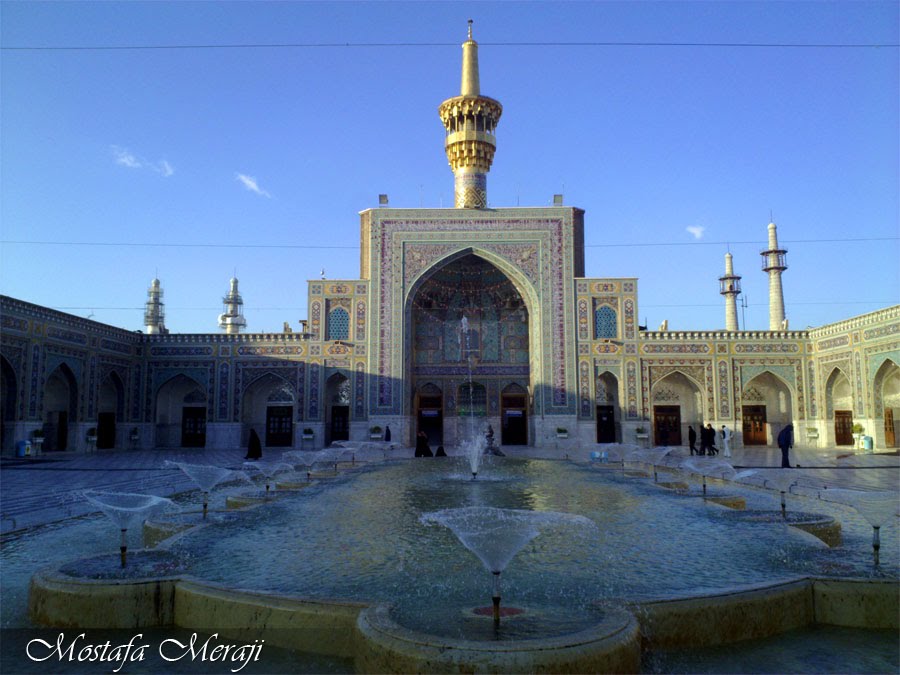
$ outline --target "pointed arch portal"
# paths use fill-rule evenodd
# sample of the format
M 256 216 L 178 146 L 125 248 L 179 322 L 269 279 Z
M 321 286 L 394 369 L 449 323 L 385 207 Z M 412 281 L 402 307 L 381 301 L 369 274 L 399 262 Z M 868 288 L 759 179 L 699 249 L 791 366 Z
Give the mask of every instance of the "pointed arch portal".
M 451 258 L 422 277 L 411 295 L 409 318 L 411 342 L 409 359 L 410 391 L 418 426 L 427 418 L 429 436 L 456 444 L 473 433 L 483 433 L 490 419 L 474 423 L 462 418 L 472 415 L 490 418 L 506 430 L 502 435 L 503 444 L 527 444 L 527 395 L 530 385 L 529 312 L 525 299 L 508 275 L 488 260 L 471 251 Z M 439 397 L 421 396 L 427 384 L 448 395 Z M 470 405 L 469 392 L 479 392 L 479 406 Z M 439 411 L 434 405 L 437 400 L 442 407 Z M 442 428 L 434 428 L 438 419 Z

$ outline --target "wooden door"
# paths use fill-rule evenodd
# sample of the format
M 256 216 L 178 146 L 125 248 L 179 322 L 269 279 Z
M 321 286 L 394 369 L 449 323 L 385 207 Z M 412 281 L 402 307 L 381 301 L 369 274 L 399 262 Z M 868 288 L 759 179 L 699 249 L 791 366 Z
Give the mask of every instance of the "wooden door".
M 654 406 L 654 441 L 655 445 L 666 446 L 681 445 L 681 429 L 680 406 Z
M 767 426 L 766 405 L 748 405 L 743 408 L 742 428 L 744 445 L 767 445 Z
M 896 447 L 896 438 L 894 426 L 894 417 L 892 408 L 884 408 L 884 423 L 885 445 L 887 447 Z
M 616 441 L 614 407 L 609 405 L 599 405 L 596 407 L 597 421 L 597 443 L 613 443 Z
M 853 446 L 852 426 L 853 424 L 852 415 L 852 411 L 839 410 L 835 410 L 835 444 L 841 446 Z
M 207 412 L 205 407 L 184 407 L 182 410 L 182 438 L 181 446 L 188 448 L 195 447 L 200 448 L 205 447 L 206 421 Z
M 292 406 L 267 406 L 265 445 L 271 447 L 290 447 L 293 441 L 292 422 L 292 414 L 293 410 Z
M 349 406 L 336 406 L 331 407 L 331 413 L 330 442 L 337 441 L 349 440 Z

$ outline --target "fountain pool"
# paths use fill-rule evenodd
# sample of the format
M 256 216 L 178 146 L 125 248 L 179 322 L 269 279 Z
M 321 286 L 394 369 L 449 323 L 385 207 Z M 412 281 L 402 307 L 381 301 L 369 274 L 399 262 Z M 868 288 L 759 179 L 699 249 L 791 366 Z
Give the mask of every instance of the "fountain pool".
M 782 524 L 743 522 L 723 517 L 724 508 L 701 501 L 680 499 L 650 482 L 567 462 L 502 458 L 492 461 L 491 480 L 471 480 L 465 467 L 438 460 L 397 461 L 360 467 L 223 522 L 212 522 L 169 543 L 168 547 L 186 566 L 186 590 L 207 605 L 206 619 L 189 608 L 176 625 L 187 626 L 215 616 L 221 592 L 198 588 L 235 589 L 239 597 L 276 598 L 279 607 L 293 597 L 313 603 L 337 603 L 352 616 L 362 633 L 377 631 L 393 640 L 405 631 L 418 654 L 426 651 L 420 636 L 439 645 L 480 644 L 498 651 L 505 644 L 547 643 L 584 635 L 604 623 L 611 633 L 624 631 L 610 623 L 624 607 L 645 606 L 701 595 L 726 596 L 749 586 L 781 585 L 799 597 L 812 596 L 797 585 L 805 576 L 824 575 L 870 579 L 898 578 L 897 522 L 885 526 L 882 566 L 874 572 L 869 545 L 872 530 L 861 516 L 840 504 L 821 503 L 824 512 L 838 512 L 846 530 L 844 549 L 829 549 L 821 542 Z M 525 544 L 503 571 L 503 603 L 526 610 L 520 615 L 504 618 L 498 630 L 488 616 L 474 614 L 491 592 L 490 576 L 450 529 L 423 524 L 421 515 L 448 509 L 485 509 L 490 508 L 574 514 L 592 521 L 596 527 L 550 529 Z M 381 670 L 387 662 L 420 669 L 422 661 L 375 660 L 362 663 L 363 670 Z M 771 502 L 772 496 L 737 484 L 750 503 Z M 531 669 L 505 655 L 501 670 Z M 376 613 L 363 621 L 367 605 L 375 605 Z

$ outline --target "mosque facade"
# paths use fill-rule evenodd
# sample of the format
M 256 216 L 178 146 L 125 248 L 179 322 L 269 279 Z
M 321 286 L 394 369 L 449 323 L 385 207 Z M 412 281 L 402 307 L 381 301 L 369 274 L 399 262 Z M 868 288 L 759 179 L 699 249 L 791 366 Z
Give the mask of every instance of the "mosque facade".
M 165 328 L 163 294 L 159 279 L 150 284 L 143 332 L 118 328 L 0 295 L 3 451 L 10 454 L 19 440 L 38 438 L 43 452 L 166 447 L 243 447 L 254 427 L 267 447 L 319 448 L 339 440 L 383 439 L 389 428 L 392 442 L 412 445 L 415 434 L 424 430 L 433 445 L 455 445 L 491 426 L 503 447 L 538 445 L 560 451 L 614 442 L 662 445 L 686 445 L 688 426 L 730 427 L 736 447 L 773 446 L 780 430 L 792 422 L 798 446 L 859 446 L 859 424 L 877 449 L 898 447 L 900 431 L 900 305 L 813 329 L 788 330 L 782 288 L 787 252 L 778 246 L 776 225 L 770 224 L 761 268 L 769 277 L 770 301 L 769 331 L 738 330 L 736 304 L 741 284 L 727 255 L 721 283 L 726 329 L 715 331 L 650 331 L 638 324 L 638 279 L 585 276 L 583 210 L 561 204 L 536 208 L 487 208 L 487 181 L 503 106 L 480 93 L 477 42 L 465 41 L 460 95 L 443 102 L 438 111 L 445 128 L 445 150 L 455 178 L 455 209 L 371 208 L 360 213 L 360 279 L 308 281 L 308 318 L 299 332 L 247 334 L 237 279 L 232 279 L 216 334 L 172 334 Z

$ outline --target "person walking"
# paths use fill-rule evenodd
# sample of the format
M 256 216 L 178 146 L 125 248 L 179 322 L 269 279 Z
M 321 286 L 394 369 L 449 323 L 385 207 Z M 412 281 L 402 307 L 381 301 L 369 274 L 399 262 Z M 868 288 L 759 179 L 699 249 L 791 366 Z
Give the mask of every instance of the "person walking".
M 707 432 L 708 444 L 708 453 L 711 455 L 718 455 L 718 450 L 715 445 L 715 441 L 716 433 L 710 422 L 708 423 L 706 428 Z
M 252 460 L 257 460 L 262 457 L 261 442 L 259 437 L 255 429 L 251 429 L 248 444 L 247 454 L 246 454 L 245 459 Z
M 732 438 L 732 432 L 726 425 L 722 425 L 721 430 L 723 449 L 722 453 L 724 458 L 731 458 L 732 456 L 730 443 Z
M 699 454 L 697 448 L 696 449 L 697 434 L 693 427 L 689 425 L 688 430 L 688 434 L 690 453 L 691 456 Z
M 791 468 L 789 460 L 789 451 L 793 444 L 793 425 L 789 423 L 784 429 L 782 429 L 777 438 L 777 441 L 782 453 L 782 459 L 781 468 Z

